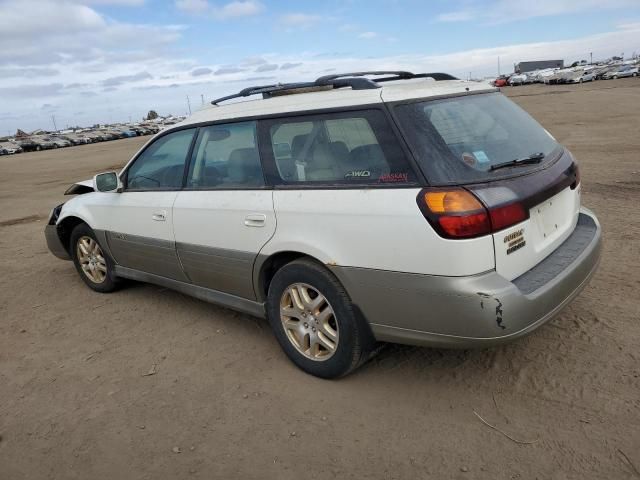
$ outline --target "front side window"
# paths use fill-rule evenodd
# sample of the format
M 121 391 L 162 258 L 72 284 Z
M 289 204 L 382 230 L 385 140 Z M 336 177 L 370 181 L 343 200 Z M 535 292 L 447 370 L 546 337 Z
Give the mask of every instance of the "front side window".
M 241 122 L 239 123 L 216 125 L 200 128 L 187 178 L 187 188 L 196 189 L 255 188 L 265 185 L 259 157 L 256 140 L 256 122 Z
M 193 137 L 195 129 L 187 129 L 178 131 L 162 136 L 146 148 L 137 158 L 127 171 L 127 190 L 143 191 L 148 190 L 174 190 L 182 187 L 185 164 Z
M 275 159 L 276 171 L 275 183 L 283 184 L 350 184 L 411 183 L 415 182 L 415 174 L 408 163 L 393 131 L 389 125 L 383 113 L 377 110 L 346 112 L 281 119 L 270 121 L 269 130 L 271 153 Z
M 526 112 L 506 97 L 498 93 L 489 93 L 399 105 L 395 107 L 395 113 L 404 131 L 408 142 L 414 150 L 418 161 L 429 182 L 434 185 L 443 184 L 490 181 L 508 175 L 528 173 L 553 158 L 552 152 L 558 148 L 557 142 Z M 535 156 L 539 163 L 522 163 L 516 167 L 497 169 L 498 165 Z

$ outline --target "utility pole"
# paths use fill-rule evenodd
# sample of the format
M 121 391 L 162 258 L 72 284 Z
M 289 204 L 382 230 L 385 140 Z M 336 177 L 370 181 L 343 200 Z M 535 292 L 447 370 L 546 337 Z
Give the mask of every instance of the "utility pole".
M 55 115 L 53 115 L 51 116 L 54 128 L 54 131 L 57 131 L 57 128 L 55 119 Z
M 189 96 L 187 94 L 186 98 L 187 97 L 188 106 L 189 114 L 190 115 L 192 114 L 191 109 Z
M 205 95 L 201 94 L 201 102 L 204 107 L 205 102 L 204 100 L 204 96 Z
M 590 64 L 593 65 L 593 52 L 590 52 Z

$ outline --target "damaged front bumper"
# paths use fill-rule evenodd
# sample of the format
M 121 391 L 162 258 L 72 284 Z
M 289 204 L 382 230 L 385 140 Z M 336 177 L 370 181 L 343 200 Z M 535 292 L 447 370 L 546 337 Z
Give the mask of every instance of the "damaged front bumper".
M 443 277 L 334 266 L 333 271 L 342 282 L 354 303 L 368 321 L 376 340 L 416 345 L 452 348 L 486 347 L 505 343 L 530 333 L 558 314 L 586 285 L 597 268 L 601 247 L 601 228 L 593 213 L 583 208 L 580 213 L 576 229 L 560 247 L 534 268 L 512 281 L 507 280 L 494 271 L 467 277 Z
M 60 238 L 57 224 L 56 224 L 62 208 L 63 204 L 56 207 L 52 210 L 45 228 L 45 237 L 48 247 L 52 254 L 61 259 L 70 260 L 71 258 L 68 251 L 63 244 Z

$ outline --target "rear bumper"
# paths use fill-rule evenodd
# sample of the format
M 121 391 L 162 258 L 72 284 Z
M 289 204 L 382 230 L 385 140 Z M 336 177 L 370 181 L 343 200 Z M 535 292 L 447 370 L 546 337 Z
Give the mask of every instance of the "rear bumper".
M 467 348 L 492 346 L 508 342 L 531 332 L 551 319 L 583 289 L 597 268 L 601 247 L 601 227 L 592 212 L 582 208 L 576 228 L 569 238 L 548 257 L 535 267 L 513 281 L 508 281 L 494 271 L 468 277 L 442 277 L 346 267 L 334 267 L 333 271 L 343 283 L 353 301 L 370 324 L 374 335 L 380 341 L 426 346 Z

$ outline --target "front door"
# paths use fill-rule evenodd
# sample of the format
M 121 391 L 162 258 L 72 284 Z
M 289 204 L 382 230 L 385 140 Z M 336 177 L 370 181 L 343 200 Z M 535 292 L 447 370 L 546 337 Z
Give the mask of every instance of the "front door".
M 273 207 L 272 190 L 266 189 L 257 146 L 255 121 L 200 127 L 189 168 L 185 190 L 178 193 L 173 209 L 173 222 L 178 255 L 185 272 L 194 284 L 249 299 L 255 299 L 253 285 L 253 265 L 260 250 L 275 232 L 275 217 Z
M 99 224 L 104 226 L 108 244 L 113 257 L 119 265 L 173 279 L 188 281 L 182 270 L 176 252 L 172 220 L 172 209 L 178 193 L 182 186 L 186 160 L 195 131 L 194 129 L 176 131 L 160 137 L 148 146 L 129 166 L 124 177 L 124 191 L 118 195 L 111 195 L 110 205 L 105 205 L 103 212 L 98 206 L 96 214 L 99 218 Z

